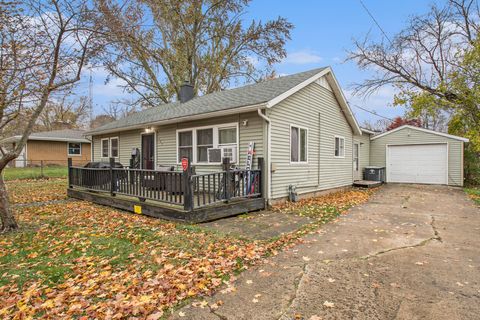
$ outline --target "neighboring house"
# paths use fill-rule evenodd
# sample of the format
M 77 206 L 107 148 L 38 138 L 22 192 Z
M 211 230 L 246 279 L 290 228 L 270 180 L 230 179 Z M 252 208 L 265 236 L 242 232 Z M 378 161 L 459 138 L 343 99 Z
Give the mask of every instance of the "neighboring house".
M 141 154 L 141 168 L 156 169 L 163 165 L 179 166 L 180 159 L 185 156 L 190 158 L 198 173 L 217 171 L 221 169 L 221 157 L 229 157 L 238 167 L 244 167 L 246 159 L 249 142 L 255 142 L 254 165 L 260 157 L 264 158 L 266 169 L 264 196 L 270 200 L 281 200 L 286 198 L 293 187 L 300 195 L 311 195 L 320 191 L 349 186 L 356 180 L 362 179 L 362 173 L 365 167 L 370 165 L 385 166 L 388 161 L 394 161 L 398 155 L 391 144 L 416 144 L 412 149 L 406 148 L 406 152 L 418 152 L 418 145 L 434 143 L 447 143 L 448 172 L 452 177 L 447 183 L 454 185 L 463 185 L 462 146 L 466 139 L 422 130 L 402 128 L 383 135 L 374 136 L 374 132 L 360 128 L 331 69 L 327 67 L 286 76 L 234 89 L 221 91 L 198 97 L 193 97 L 193 88 L 187 84 L 182 86 L 180 101 L 148 109 L 90 131 L 93 161 L 105 161 L 112 157 L 128 167 L 133 149 L 139 149 Z M 394 170 L 386 176 L 393 181 L 406 170 L 411 173 L 409 167 L 399 167 L 394 163 L 387 171 Z M 387 151 L 393 152 L 386 161 L 385 156 Z M 400 134 L 403 130 L 410 133 L 404 136 Z M 400 150 L 400 157 L 406 156 Z M 441 184 L 446 181 L 434 180 Z
M 28 140 L 19 157 L 10 163 L 10 166 L 17 167 L 48 165 L 59 165 L 66 166 L 68 157 L 73 158 L 73 163 L 77 165 L 82 165 L 91 161 L 91 146 L 90 141 L 84 137 L 85 131 L 81 130 L 70 130 L 61 130 L 33 133 L 29 136 Z M 0 141 L 0 145 L 8 149 L 14 148 L 16 144 L 21 138 L 20 134 Z

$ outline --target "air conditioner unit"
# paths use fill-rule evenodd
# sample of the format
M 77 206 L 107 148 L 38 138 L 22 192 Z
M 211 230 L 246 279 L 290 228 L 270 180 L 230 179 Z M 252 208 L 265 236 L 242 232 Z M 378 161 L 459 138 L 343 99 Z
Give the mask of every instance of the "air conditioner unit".
M 223 158 L 230 158 L 230 162 L 232 163 L 236 163 L 237 161 L 237 147 L 235 146 L 228 146 L 224 147 L 214 148 L 209 148 L 207 152 L 208 154 L 208 162 L 211 163 L 221 163 Z

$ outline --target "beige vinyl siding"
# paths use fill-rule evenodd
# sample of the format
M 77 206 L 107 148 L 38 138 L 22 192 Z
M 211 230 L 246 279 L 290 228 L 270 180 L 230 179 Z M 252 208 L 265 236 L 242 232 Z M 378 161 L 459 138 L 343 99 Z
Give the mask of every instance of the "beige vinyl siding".
M 179 171 L 181 166 L 177 163 L 177 148 L 176 133 L 178 129 L 185 129 L 197 127 L 219 125 L 229 123 L 238 123 L 239 133 L 239 160 L 236 164 L 241 167 L 245 166 L 246 155 L 249 141 L 255 141 L 255 149 L 254 164 L 256 167 L 258 157 L 263 157 L 263 120 L 254 112 L 220 117 L 214 117 L 207 119 L 160 126 L 155 128 L 156 134 L 156 165 L 175 165 Z M 144 130 L 133 130 L 131 131 L 121 132 L 112 134 L 93 137 L 94 147 L 94 157 L 95 161 L 103 160 L 108 161 L 108 158 L 101 158 L 101 138 L 118 137 L 120 147 L 119 154 L 120 162 L 124 165 L 129 165 L 132 147 L 141 149 L 141 134 Z M 217 171 L 221 169 L 221 165 L 196 165 L 196 172 L 201 173 Z M 242 124 L 247 119 L 247 126 Z
M 295 185 L 299 194 L 351 185 L 353 181 L 352 160 L 352 130 L 347 122 L 333 93 L 326 88 L 316 83 L 312 83 L 272 108 L 268 112 L 272 125 L 271 149 L 272 173 L 272 199 L 288 196 L 288 185 Z M 290 163 L 290 125 L 303 127 L 308 129 L 308 163 Z M 334 157 L 335 136 L 342 136 L 345 140 L 345 155 L 342 159 Z
M 123 166 L 128 166 L 130 162 L 131 154 L 133 148 L 137 148 L 141 149 L 141 130 L 131 130 L 129 131 L 114 133 L 106 135 L 94 136 L 92 137 L 93 145 L 93 161 L 107 161 L 110 159 L 102 157 L 101 150 L 101 140 L 105 138 L 110 138 L 119 137 L 119 156 L 118 160 Z
M 257 113 L 253 112 L 233 115 L 186 122 L 157 127 L 157 163 L 162 164 L 170 164 L 175 165 L 177 160 L 177 147 L 176 134 L 177 130 L 184 129 L 207 126 L 212 126 L 230 123 L 234 123 L 238 124 L 239 132 L 239 160 L 236 165 L 243 168 L 245 165 L 248 143 L 251 141 L 255 142 L 255 147 L 254 164 L 256 167 L 258 157 L 263 157 L 263 125 L 262 120 Z M 200 164 L 196 166 L 196 173 L 203 173 L 217 171 L 221 169 L 221 165 L 210 165 Z M 242 125 L 245 120 L 247 121 L 246 126 Z
M 370 135 L 364 132 L 362 136 L 358 136 L 356 135 L 353 137 L 354 141 L 359 143 L 359 163 L 360 179 L 363 179 L 363 175 L 364 169 L 365 167 L 370 165 Z
M 373 166 L 377 166 L 386 167 L 386 146 L 389 145 L 427 144 L 432 143 L 448 143 L 448 181 L 449 185 L 458 186 L 463 186 L 463 142 L 461 141 L 438 135 L 432 133 L 424 132 L 408 128 L 403 128 L 395 132 L 386 135 L 371 141 L 370 150 L 370 164 Z

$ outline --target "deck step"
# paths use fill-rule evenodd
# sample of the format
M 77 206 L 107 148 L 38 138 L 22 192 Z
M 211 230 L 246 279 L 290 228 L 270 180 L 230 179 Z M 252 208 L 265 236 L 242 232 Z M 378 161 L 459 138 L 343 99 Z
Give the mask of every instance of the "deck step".
M 357 187 L 370 188 L 377 187 L 381 185 L 382 185 L 383 182 L 379 181 L 360 180 L 359 180 L 355 181 L 354 180 L 353 186 Z

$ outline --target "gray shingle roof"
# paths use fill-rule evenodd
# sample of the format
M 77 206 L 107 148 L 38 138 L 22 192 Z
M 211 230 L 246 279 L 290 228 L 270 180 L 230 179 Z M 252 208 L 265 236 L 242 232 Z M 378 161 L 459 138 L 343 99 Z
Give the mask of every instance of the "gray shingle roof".
M 86 142 L 84 143 L 91 142 L 85 138 L 86 131 L 81 130 L 64 129 L 66 130 L 59 130 L 40 132 L 33 133 L 29 136 L 29 140 L 37 140 L 58 141 Z M 21 137 L 20 135 L 16 135 L 5 139 L 0 142 L 4 143 L 18 141 Z
M 267 102 L 317 74 L 326 68 L 320 68 L 281 77 L 262 82 L 241 87 L 217 92 L 194 98 L 184 103 L 175 102 L 148 109 L 104 125 L 88 132 L 88 134 L 93 134 L 104 131 L 113 131 L 117 129 L 127 129 L 135 126 L 184 117 L 231 109 L 259 104 Z

